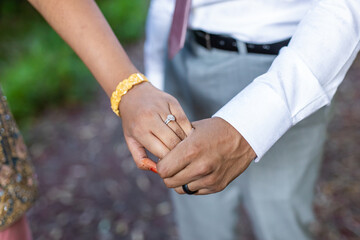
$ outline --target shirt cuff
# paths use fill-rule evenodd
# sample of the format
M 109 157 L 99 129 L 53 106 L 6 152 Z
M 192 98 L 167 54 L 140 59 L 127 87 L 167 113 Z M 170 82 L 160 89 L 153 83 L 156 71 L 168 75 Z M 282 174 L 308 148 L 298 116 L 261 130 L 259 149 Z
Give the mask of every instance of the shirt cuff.
M 286 105 L 278 94 L 270 87 L 268 85 L 261 82 L 254 81 L 249 85 L 216 113 L 212 117 L 219 117 L 231 124 L 234 128 L 240 132 L 253 149 L 257 155 L 255 162 L 258 162 L 269 149 L 292 125 L 292 120 L 291 115 Z

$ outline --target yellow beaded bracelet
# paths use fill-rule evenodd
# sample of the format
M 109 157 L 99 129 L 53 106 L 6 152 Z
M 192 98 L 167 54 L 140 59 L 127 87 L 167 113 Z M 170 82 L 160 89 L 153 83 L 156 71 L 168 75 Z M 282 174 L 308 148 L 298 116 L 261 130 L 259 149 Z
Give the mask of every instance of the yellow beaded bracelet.
M 144 76 L 145 75 L 138 73 L 134 73 L 136 74 L 132 74 L 129 78 L 122 81 L 117 85 L 116 90 L 112 93 L 111 100 L 111 107 L 115 114 L 119 116 L 120 117 L 119 105 L 122 97 L 124 95 L 134 86 L 138 84 L 149 80 Z

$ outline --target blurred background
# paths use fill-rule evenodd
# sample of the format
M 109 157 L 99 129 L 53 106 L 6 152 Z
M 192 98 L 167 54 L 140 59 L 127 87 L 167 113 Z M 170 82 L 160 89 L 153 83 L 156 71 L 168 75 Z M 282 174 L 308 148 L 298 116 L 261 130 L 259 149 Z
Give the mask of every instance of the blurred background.
M 120 121 L 111 111 L 108 99 L 86 68 L 73 52 L 29 5 L 26 1 L 16 0 L 0 0 L 0 81 L 8 101 L 28 144 L 40 182 L 40 194 L 36 205 L 30 210 L 29 215 L 35 240 L 62 239 L 86 239 L 173 240 L 177 239 L 177 233 L 172 217 L 173 212 L 167 189 L 156 174 L 137 170 L 124 141 Z M 311 227 L 320 240 L 351 240 L 360 239 L 360 61 L 358 57 L 338 92 L 334 110 L 334 117 L 329 127 L 329 137 L 326 145 L 324 161 L 316 188 L 315 209 L 319 221 Z M 143 69 L 142 61 L 144 34 L 144 26 L 149 0 L 99 0 L 97 2 L 133 61 L 139 69 Z M 238 212 L 242 216 L 238 225 L 240 235 L 239 239 L 254 239 L 245 211 L 240 207 Z

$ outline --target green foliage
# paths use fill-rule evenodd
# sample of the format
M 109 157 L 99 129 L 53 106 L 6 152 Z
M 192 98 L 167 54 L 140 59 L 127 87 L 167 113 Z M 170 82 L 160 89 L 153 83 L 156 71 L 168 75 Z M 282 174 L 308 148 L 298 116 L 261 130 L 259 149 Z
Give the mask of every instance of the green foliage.
M 100 7 L 115 33 L 118 37 L 122 43 L 127 43 L 136 40 L 143 35 L 144 31 L 144 23 L 146 18 L 148 5 L 148 0 L 103 0 L 98 2 Z
M 53 31 L 44 31 L 40 28 L 33 31 L 33 35 L 28 36 L 26 40 L 28 46 L 26 49 L 26 54 L 22 54 L 5 67 L 1 75 L 2 83 L 5 92 L 8 98 L 14 115 L 19 120 L 29 119 L 45 107 L 58 105 L 64 103 L 76 103 L 89 98 L 85 98 L 94 92 L 96 86 L 88 71 L 75 55 L 70 48 L 66 46 L 58 36 Z
M 0 81 L 8 100 L 13 113 L 20 125 L 26 124 L 44 108 L 60 106 L 66 104 L 77 104 L 88 100 L 96 91 L 97 85 L 90 73 L 79 59 L 73 52 L 47 24 L 38 15 L 33 9 L 23 3 L 21 5 L 18 1 L 16 5 L 8 3 L 4 9 L 4 2 L 1 3 L 0 30 Z M 103 0 L 97 2 L 122 43 L 134 41 L 143 35 L 148 2 L 147 0 Z
M 10 16 L 15 13 L 18 12 L 19 6 L 19 4 L 20 0 L 15 0 L 9 1 L 3 0 L 1 1 L 0 2 L 0 16 L 4 16 L 6 17 Z

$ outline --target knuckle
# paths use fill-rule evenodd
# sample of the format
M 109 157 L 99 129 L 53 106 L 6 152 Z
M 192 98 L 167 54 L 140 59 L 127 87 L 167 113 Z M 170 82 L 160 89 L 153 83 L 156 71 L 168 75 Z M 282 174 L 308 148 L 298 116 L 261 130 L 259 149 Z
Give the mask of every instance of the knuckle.
M 198 148 L 194 145 L 192 145 L 188 148 L 187 153 L 187 158 L 192 159 L 196 158 L 199 152 Z
M 169 188 L 173 188 L 174 186 L 173 182 L 172 181 L 168 179 L 164 179 L 164 181 L 165 185 Z
M 211 175 L 207 178 L 206 185 L 210 187 L 215 187 L 217 182 L 217 178 L 213 175 Z
M 162 165 L 163 164 L 158 163 L 157 166 L 157 170 L 159 175 L 163 180 L 164 178 L 164 183 L 166 184 L 165 182 L 166 178 L 170 177 L 169 176 L 169 172 L 167 168 Z
M 198 170 L 201 175 L 206 175 L 210 173 L 211 171 L 211 166 L 207 164 L 201 164 L 199 168 L 199 170 Z
M 192 146 L 195 151 L 196 149 L 196 152 L 200 152 L 204 146 L 204 143 L 202 142 L 197 141 L 193 141 Z

